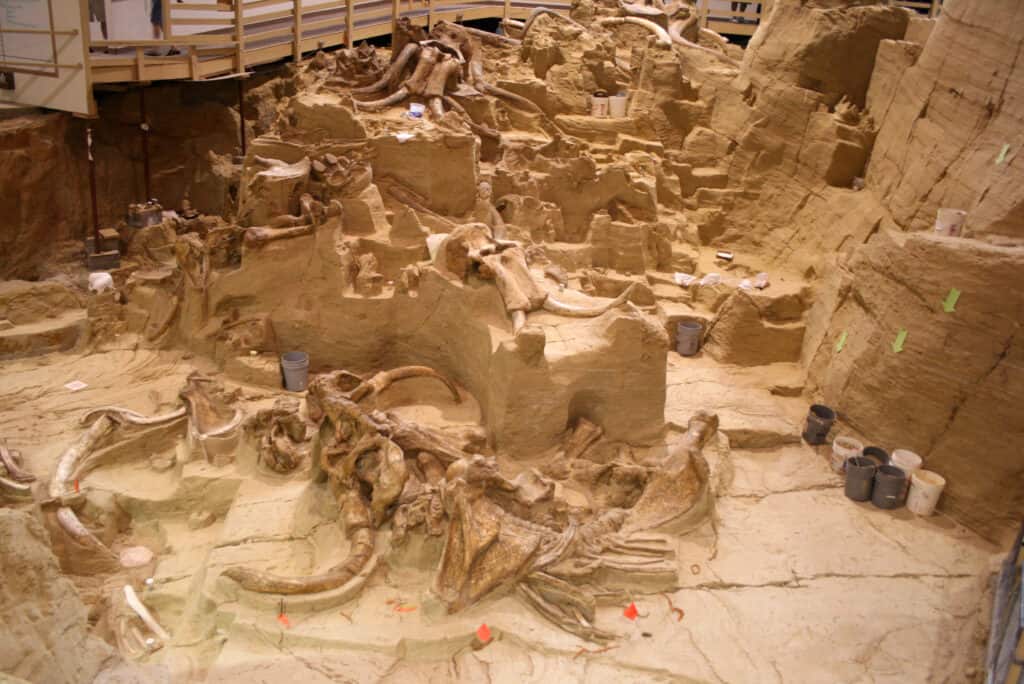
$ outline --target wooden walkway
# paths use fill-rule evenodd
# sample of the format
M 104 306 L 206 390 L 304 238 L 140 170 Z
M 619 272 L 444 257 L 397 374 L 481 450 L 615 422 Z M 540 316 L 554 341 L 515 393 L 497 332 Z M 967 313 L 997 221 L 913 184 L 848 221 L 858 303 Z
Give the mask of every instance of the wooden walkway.
M 345 0 L 303 5 L 302 0 L 256 0 L 226 4 L 172 3 L 164 0 L 169 22 L 169 37 L 163 40 L 103 40 L 90 42 L 93 48 L 107 49 L 110 53 L 94 52 L 90 54 L 90 71 L 92 84 L 139 82 L 175 79 L 201 80 L 238 75 L 254 66 L 302 56 L 318 49 L 353 44 L 357 41 L 390 34 L 394 23 L 404 16 L 417 25 L 431 26 L 438 20 L 460 21 L 490 18 L 525 18 L 536 7 L 547 7 L 567 14 L 570 4 L 563 0 Z M 173 46 L 180 54 L 165 56 L 149 55 L 149 51 L 166 51 Z M 185 32 L 197 28 L 202 32 Z

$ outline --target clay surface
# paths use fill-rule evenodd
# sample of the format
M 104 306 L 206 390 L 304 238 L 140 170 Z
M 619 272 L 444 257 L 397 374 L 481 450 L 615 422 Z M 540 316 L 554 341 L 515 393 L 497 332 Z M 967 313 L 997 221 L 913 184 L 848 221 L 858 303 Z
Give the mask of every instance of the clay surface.
M 992 572 L 1020 523 L 1024 483 L 1020 320 L 1024 320 L 1024 178 L 1019 160 L 1020 3 L 947 0 L 938 20 L 863 0 L 777 0 L 745 49 L 700 26 L 696 6 L 579 0 L 567 17 L 541 8 L 497 34 L 457 24 L 399 22 L 390 49 L 363 44 L 261 72 L 246 84 L 246 120 L 239 120 L 234 85 L 157 84 L 147 89 L 153 191 L 161 205 L 126 206 L 141 199 L 137 140 L 121 130 L 138 115 L 137 92 L 106 94 L 91 124 L 51 114 L 0 119 L 0 196 L 17 216 L 0 227 L 0 416 L 0 676 L 33 682 L 469 681 L 860 682 L 982 682 Z M 933 517 L 851 501 L 829 463 L 830 445 L 811 446 L 800 438 L 810 403 L 826 403 L 839 415 L 831 435 L 915 452 L 948 483 Z M 121 261 L 99 288 L 84 264 L 86 162 L 76 145 L 88 124 L 96 139 L 100 218 Z M 626 97 L 625 115 L 610 118 L 591 108 L 597 92 Z M 938 209 L 967 212 L 959 230 L 935 232 Z M 681 346 L 679 323 L 700 324 L 698 351 Z M 58 177 L 70 192 L 47 200 Z

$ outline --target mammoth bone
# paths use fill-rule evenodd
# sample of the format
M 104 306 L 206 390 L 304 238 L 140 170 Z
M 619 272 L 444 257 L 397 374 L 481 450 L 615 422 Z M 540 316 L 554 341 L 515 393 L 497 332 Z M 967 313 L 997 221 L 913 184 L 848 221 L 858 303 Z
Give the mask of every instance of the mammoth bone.
M 686 436 L 661 462 L 648 465 L 630 464 L 663 492 L 670 491 L 683 495 L 664 503 L 672 509 L 645 510 L 640 517 L 626 507 L 593 512 L 570 509 L 558 496 L 554 481 L 529 468 L 510 480 L 499 471 L 495 458 L 474 452 L 469 442 L 364 405 L 397 379 L 418 376 L 439 379 L 457 396 L 453 385 L 427 367 L 409 367 L 376 374 L 368 379 L 341 370 L 316 376 L 310 383 L 308 415 L 320 423 L 312 454 L 339 504 L 351 547 L 348 558 L 325 572 L 307 577 L 286 577 L 247 567 L 228 568 L 223 574 L 251 592 L 301 594 L 332 590 L 367 576 L 375 552 L 376 529 L 391 522 L 390 545 L 400 546 L 412 531 L 444 538 L 432 589 L 450 613 L 460 611 L 491 595 L 512 591 L 545 618 L 579 637 L 604 644 L 618 636 L 595 625 L 598 601 L 623 597 L 623 590 L 605 584 L 610 580 L 675 582 L 674 542 L 658 530 L 663 520 L 684 514 L 697 505 L 696 490 L 707 491 L 700 451 L 718 422 L 702 414 L 694 419 Z M 593 439 L 569 438 L 564 458 L 576 458 L 602 436 L 595 427 Z M 669 468 L 665 477 L 658 474 L 662 466 Z
M 427 39 L 408 42 L 402 47 L 385 73 L 376 81 L 368 86 L 354 89 L 353 93 L 366 95 L 388 91 L 388 95 L 376 100 L 354 101 L 355 108 L 370 111 L 377 111 L 400 103 L 412 95 L 425 99 L 432 115 L 438 118 L 444 116 L 444 103 L 468 119 L 464 109 L 453 99 L 452 95 L 471 95 L 488 94 L 505 99 L 533 112 L 543 113 L 535 103 L 519 95 L 492 85 L 484 79 L 482 55 L 477 35 L 460 26 L 439 20 L 434 26 Z M 495 138 L 496 132 L 470 121 L 470 125 L 476 132 Z M 505 40 L 500 44 L 512 47 L 515 41 Z
M 464 280 L 473 271 L 482 278 L 494 280 L 513 322 L 513 331 L 518 332 L 525 324 L 527 314 L 541 309 L 561 316 L 581 318 L 592 318 L 626 304 L 633 292 L 633 284 L 617 297 L 609 301 L 588 303 L 584 305 L 571 304 L 560 300 L 535 281 L 527 263 L 525 252 L 517 242 L 495 239 L 486 224 L 474 223 L 460 226 L 443 238 L 434 256 L 434 262 L 440 269 Z
M 79 518 L 75 509 L 80 507 L 84 498 L 75 483 L 82 476 L 96 466 L 94 452 L 118 431 L 128 431 L 169 425 L 186 418 L 191 432 L 200 440 L 228 433 L 238 427 L 243 416 L 242 411 L 228 408 L 220 390 L 211 380 L 197 373 L 192 373 L 180 397 L 184 405 L 172 411 L 156 416 L 145 416 L 133 410 L 114 406 L 107 406 L 90 410 L 82 416 L 81 423 L 89 427 L 60 456 L 48 487 L 48 504 L 57 505 L 56 520 L 67 535 L 80 545 L 93 551 L 100 557 L 114 562 L 117 556 L 92 533 Z

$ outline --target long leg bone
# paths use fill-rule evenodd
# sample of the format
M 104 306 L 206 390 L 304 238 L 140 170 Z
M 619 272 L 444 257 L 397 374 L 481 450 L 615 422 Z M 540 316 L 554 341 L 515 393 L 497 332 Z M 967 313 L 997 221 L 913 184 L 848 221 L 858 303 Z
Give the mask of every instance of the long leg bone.
M 126 603 L 147 627 L 158 637 L 165 642 L 169 641 L 171 637 L 161 626 L 138 597 L 131 585 L 125 585 L 123 590 Z

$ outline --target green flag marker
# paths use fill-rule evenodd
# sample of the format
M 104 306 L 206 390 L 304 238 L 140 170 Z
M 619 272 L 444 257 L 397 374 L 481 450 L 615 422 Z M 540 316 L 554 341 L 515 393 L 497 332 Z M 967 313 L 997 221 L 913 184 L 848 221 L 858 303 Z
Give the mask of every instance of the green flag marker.
M 1000 152 L 997 157 L 996 162 L 997 165 L 1001 165 L 1005 161 L 1007 156 L 1010 149 L 1010 145 L 1005 143 L 1002 147 Z
M 835 349 L 836 353 L 841 352 L 846 343 L 847 337 L 847 332 L 843 331 L 839 339 L 836 344 Z
M 958 289 L 952 287 L 942 304 L 944 312 L 950 313 L 955 311 L 955 306 L 961 293 Z
M 903 352 L 904 344 L 908 334 L 906 329 L 901 328 L 898 333 L 895 340 L 891 345 L 893 352 L 898 353 Z

